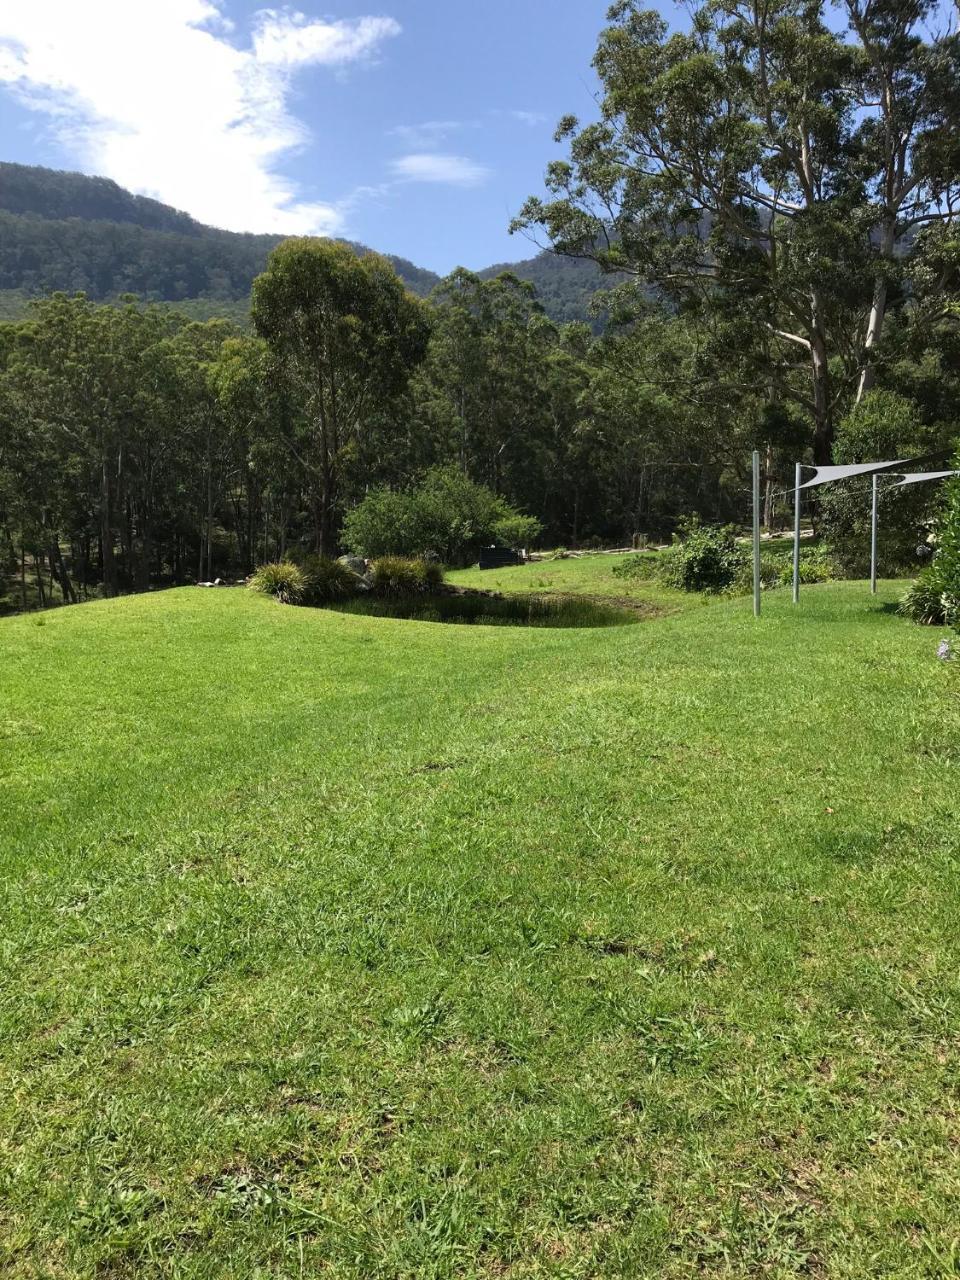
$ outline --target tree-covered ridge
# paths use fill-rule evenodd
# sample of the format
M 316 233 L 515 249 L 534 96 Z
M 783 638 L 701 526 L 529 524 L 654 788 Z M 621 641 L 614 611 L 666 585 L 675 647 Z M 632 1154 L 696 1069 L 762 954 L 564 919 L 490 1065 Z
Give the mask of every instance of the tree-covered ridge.
M 134 195 L 108 179 L 9 163 L 0 163 L 0 319 L 23 316 L 27 298 L 57 291 L 82 291 L 98 302 L 132 292 L 147 301 L 185 303 L 215 301 L 248 304 L 253 280 L 264 268 L 270 252 L 285 237 L 228 232 L 203 225 L 188 215 L 154 200 Z M 592 295 L 604 280 L 596 265 L 546 252 L 508 267 L 499 264 L 479 272 L 487 280 L 507 269 L 534 284 L 545 312 L 558 323 L 588 318 Z M 386 255 L 408 288 L 424 297 L 439 283 L 438 275 L 396 255 Z M 210 312 L 200 305 L 195 314 L 206 319 Z M 368 252 L 365 246 L 349 242 L 358 253 Z
M 209 227 L 162 203 L 133 195 L 111 181 L 37 167 L 0 163 L 0 291 L 19 290 L 34 296 L 57 291 L 82 291 L 99 301 L 130 293 L 155 302 L 195 299 L 248 300 L 254 278 L 263 270 L 269 254 L 285 237 L 231 232 Z M 387 255 L 399 276 L 414 293 L 427 294 L 440 277 L 402 258 Z M 366 246 L 350 243 L 357 253 L 368 252 Z

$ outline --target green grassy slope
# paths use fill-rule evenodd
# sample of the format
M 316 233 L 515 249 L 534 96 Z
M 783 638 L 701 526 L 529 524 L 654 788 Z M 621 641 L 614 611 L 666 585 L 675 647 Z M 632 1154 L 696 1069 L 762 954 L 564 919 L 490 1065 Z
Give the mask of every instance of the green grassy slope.
M 0 1272 L 13 1277 L 431 1277 L 944 1276 L 954 1264 L 960 1193 L 958 1102 L 960 703 L 956 674 L 932 658 L 937 636 L 898 620 L 859 583 L 809 589 L 798 612 L 783 591 L 769 596 L 759 623 L 740 599 L 630 627 L 571 632 L 417 624 L 283 608 L 244 592 L 183 590 L 0 620 L 0 847 L 3 851 L 0 1026 Z
M 709 597 L 674 590 L 650 578 L 644 579 L 614 576 L 613 568 L 626 557 L 615 554 L 599 554 L 577 558 L 535 561 L 522 565 L 482 571 L 476 567 L 447 572 L 447 580 L 455 586 L 501 592 L 507 594 L 582 595 L 599 599 L 621 600 L 652 611 L 672 612 L 697 608 L 711 602 Z M 651 564 L 655 559 L 655 553 L 650 553 Z

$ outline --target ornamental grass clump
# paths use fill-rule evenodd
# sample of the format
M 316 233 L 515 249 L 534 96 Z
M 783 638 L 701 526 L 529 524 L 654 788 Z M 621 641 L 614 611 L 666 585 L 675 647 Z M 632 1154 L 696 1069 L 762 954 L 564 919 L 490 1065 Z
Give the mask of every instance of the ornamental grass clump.
M 371 566 L 372 589 L 377 595 L 392 596 L 418 594 L 437 590 L 443 584 L 443 571 L 441 565 L 435 562 L 391 556 L 386 556 L 373 560 Z
M 363 588 L 363 582 L 357 574 L 342 562 L 313 554 L 304 559 L 301 566 L 307 580 L 307 588 L 304 598 L 304 603 L 317 606 L 347 599 L 357 594 Z
M 309 580 L 307 574 L 298 566 L 290 561 L 279 561 L 261 565 L 248 580 L 248 586 L 252 591 L 271 596 L 279 602 L 286 604 L 301 604 L 305 598 L 309 588 Z

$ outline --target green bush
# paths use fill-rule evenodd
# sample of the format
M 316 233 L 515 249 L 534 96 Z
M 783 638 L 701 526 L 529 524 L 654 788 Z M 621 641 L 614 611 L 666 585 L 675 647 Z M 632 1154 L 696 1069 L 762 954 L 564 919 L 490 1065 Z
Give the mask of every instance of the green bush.
M 529 538 L 535 522 L 515 510 L 504 500 L 487 487 L 474 483 L 454 466 L 430 470 L 418 485 L 405 491 L 374 489 L 345 516 L 342 537 L 344 545 L 356 554 L 369 558 L 393 556 L 422 558 L 432 556 L 448 564 L 467 564 L 476 558 L 480 548 L 498 540 L 497 528 L 509 523 L 515 532 L 521 527 Z
M 960 481 L 952 481 L 948 489 L 946 507 L 935 537 L 935 552 L 932 564 L 921 573 L 902 598 L 900 609 L 907 616 L 920 623 L 939 625 L 948 624 L 960 632 Z M 954 465 L 960 467 L 960 457 Z
M 374 560 L 371 565 L 371 575 L 373 590 L 377 595 L 386 596 L 407 595 L 435 591 L 443 583 L 443 570 L 439 563 L 401 557 L 385 556 Z
M 658 576 L 666 584 L 685 591 L 717 593 L 729 589 L 734 585 L 748 560 L 746 551 L 737 544 L 732 529 L 707 526 L 689 526 L 685 538 L 667 553 L 661 553 Z
M 920 573 L 901 598 L 898 612 L 919 624 L 941 626 L 947 621 L 948 598 L 944 588 L 944 584 L 936 566 L 931 566 Z
M 301 567 L 307 580 L 307 587 L 303 602 L 312 605 L 321 605 L 348 598 L 358 593 L 360 581 L 357 575 L 346 566 L 338 561 L 316 555 L 309 555 L 303 558 Z
M 801 547 L 799 566 L 800 584 L 809 585 L 839 580 L 843 577 L 842 568 L 828 547 L 821 545 L 811 547 Z M 792 584 L 793 569 L 792 554 L 781 568 L 781 585 L 786 586 Z
M 657 573 L 658 553 L 652 552 L 624 556 L 615 561 L 612 567 L 612 573 L 614 577 L 632 580 L 643 580 L 652 578 Z
M 912 457 L 928 453 L 944 444 L 943 432 L 921 424 L 919 409 L 909 399 L 890 391 L 874 390 L 838 424 L 834 449 L 834 462 L 843 464 Z M 818 526 L 845 576 L 864 577 L 869 573 L 872 477 L 868 476 L 837 482 L 813 491 L 818 510 Z M 928 523 L 939 498 L 933 485 L 919 485 L 893 489 L 894 477 L 880 475 L 880 569 L 883 577 L 914 573 L 921 559 L 917 549 L 925 544 Z
M 945 605 L 945 620 L 960 633 L 960 477 L 949 484 L 946 509 L 941 521 L 937 537 L 934 565 L 944 587 Z M 952 464 L 960 471 L 960 454 Z
M 299 604 L 303 602 L 309 589 L 309 580 L 307 574 L 298 566 L 290 561 L 281 561 L 261 565 L 248 580 L 248 586 L 253 591 L 268 595 L 285 604 Z
M 511 514 L 500 519 L 493 525 L 493 534 L 498 544 L 520 549 L 524 549 L 534 546 L 542 531 L 542 523 L 534 517 L 518 514 Z

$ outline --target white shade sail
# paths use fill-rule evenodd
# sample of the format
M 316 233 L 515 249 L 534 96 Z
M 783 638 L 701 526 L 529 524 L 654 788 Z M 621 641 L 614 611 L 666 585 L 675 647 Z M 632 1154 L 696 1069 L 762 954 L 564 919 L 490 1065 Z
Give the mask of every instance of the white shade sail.
M 813 477 L 802 484 L 800 489 L 806 489 L 839 480 L 870 474 L 893 471 L 898 467 L 910 461 L 908 459 L 899 459 L 891 461 L 842 465 L 833 465 L 816 467 Z
M 897 488 L 925 481 L 945 478 L 960 475 L 960 471 L 956 470 L 943 470 L 945 471 L 914 473 L 906 473 L 893 488 Z

